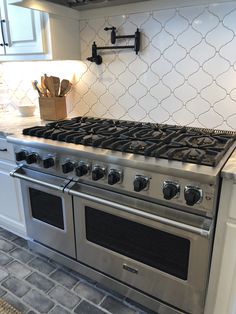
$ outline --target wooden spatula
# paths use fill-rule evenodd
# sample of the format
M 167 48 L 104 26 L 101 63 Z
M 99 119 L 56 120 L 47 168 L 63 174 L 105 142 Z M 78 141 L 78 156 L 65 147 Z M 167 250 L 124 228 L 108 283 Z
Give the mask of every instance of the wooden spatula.
M 56 98 L 58 96 L 59 96 L 60 83 L 60 79 L 59 77 L 51 76 L 51 77 L 53 81 L 54 89 Z
M 50 94 L 48 95 L 51 97 L 55 97 L 55 93 L 53 80 L 52 77 L 45 76 L 44 81 L 44 83 L 46 87 L 49 91 Z
M 65 91 L 66 91 L 70 83 L 69 80 L 65 79 L 64 78 L 61 82 L 60 91 L 59 97 L 60 95 L 61 97 L 65 95 Z

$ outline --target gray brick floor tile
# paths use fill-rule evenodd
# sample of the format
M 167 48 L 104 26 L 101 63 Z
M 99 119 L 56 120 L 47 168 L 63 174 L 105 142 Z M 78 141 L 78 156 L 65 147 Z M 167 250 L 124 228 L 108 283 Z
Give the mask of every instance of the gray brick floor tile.
M 71 292 L 60 286 L 56 286 L 53 290 L 50 291 L 49 295 L 55 300 L 62 305 L 69 309 L 71 309 L 75 307 L 80 301 L 80 298 Z
M 124 304 L 120 301 L 110 296 L 107 296 L 103 302 L 102 301 L 101 307 L 102 307 L 110 312 L 114 314 L 135 314 L 136 312 L 136 311 L 130 308 Z
M 3 237 L 8 240 L 13 240 L 17 238 L 17 235 L 14 234 L 4 229 L 1 229 L 0 232 L 0 236 Z
M 59 306 L 57 306 L 51 310 L 50 313 L 51 314 L 69 314 L 72 312 L 69 312 L 63 308 Z
M 85 301 L 82 301 L 76 308 L 74 311 L 75 313 L 82 314 L 104 314 L 105 312 L 93 305 Z
M 24 263 L 26 263 L 32 259 L 33 257 L 34 259 L 34 255 L 28 252 L 27 250 L 19 248 L 16 248 L 8 254 L 12 255 L 11 256 L 19 260 Z
M 7 241 L 3 238 L 0 238 L 0 251 L 7 252 L 11 251 L 14 247 L 15 249 L 15 246 L 11 243 Z
M 104 297 L 106 295 L 100 291 L 93 286 L 86 284 L 88 283 L 82 282 L 77 286 L 75 287 L 74 291 L 80 296 L 96 304 L 99 304 Z
M 36 258 L 29 262 L 28 265 L 45 274 L 50 274 L 54 269 L 55 271 L 55 267 L 44 259 L 40 257 L 36 257 Z
M 0 281 L 1 281 L 6 278 L 9 274 L 10 273 L 5 270 L 6 269 L 1 269 L 0 267 Z
M 6 291 L 0 287 L 0 298 L 7 293 L 6 292 Z
M 29 314 L 35 314 L 37 313 L 31 310 L 28 312 L 26 313 Z
M 50 277 L 54 280 L 58 282 L 69 289 L 71 289 L 78 281 L 78 279 L 77 279 L 68 273 L 63 271 L 64 270 L 58 269 L 60 270 L 57 270 L 50 275 Z
M 30 290 L 23 298 L 23 300 L 33 308 L 41 313 L 48 313 L 50 310 L 54 305 L 54 303 L 48 298 L 44 295 L 35 290 Z
M 30 289 L 29 285 L 25 283 L 25 282 L 14 277 L 10 277 L 2 283 L 2 286 L 11 292 L 15 295 L 19 297 L 21 297 L 25 295 Z
M 6 294 L 2 297 L 5 300 L 16 309 L 22 313 L 23 314 L 27 313 L 29 309 L 26 305 L 21 302 L 18 298 L 8 293 Z
M 12 275 L 20 279 L 22 279 L 31 273 L 31 271 L 28 267 L 17 261 L 13 261 L 13 262 L 7 265 L 6 268 L 10 273 Z
M 36 287 L 40 290 L 44 291 L 45 292 L 49 291 L 55 284 L 50 280 L 38 273 L 35 272 L 33 273 L 25 279 L 26 281 L 30 283 Z
M 28 249 L 28 244 L 26 240 L 20 237 L 18 237 L 12 241 L 14 242 L 14 243 L 20 246 Z
M 0 252 L 0 266 L 3 266 L 7 264 L 14 259 L 12 259 L 12 258 L 2 252 Z

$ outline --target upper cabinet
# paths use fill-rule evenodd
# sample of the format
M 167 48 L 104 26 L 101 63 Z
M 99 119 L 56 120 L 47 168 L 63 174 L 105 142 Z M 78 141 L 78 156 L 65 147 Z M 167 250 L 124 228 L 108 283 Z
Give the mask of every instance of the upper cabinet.
M 0 36 L 0 61 L 38 60 L 78 60 L 80 56 L 79 53 L 79 21 L 74 18 L 73 19 L 53 14 L 45 13 L 38 11 L 13 5 L 14 1 L 10 0 L 0 0 L 1 27 Z
M 11 55 L 12 54 L 44 53 L 44 45 L 42 33 L 42 23 L 41 19 L 40 12 L 28 9 L 15 6 L 10 4 L 10 1 L 4 0 L 0 0 L 1 16 L 1 24 L 2 42 L 0 43 L 4 48 L 1 54 Z

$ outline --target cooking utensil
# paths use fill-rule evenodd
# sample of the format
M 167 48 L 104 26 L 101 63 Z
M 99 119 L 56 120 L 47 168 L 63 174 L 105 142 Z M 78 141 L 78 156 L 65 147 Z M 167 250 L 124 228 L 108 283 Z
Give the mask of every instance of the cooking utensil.
M 53 81 L 54 89 L 56 98 L 58 96 L 59 96 L 60 83 L 60 79 L 59 77 L 51 76 L 51 77 Z
M 43 94 L 46 98 L 48 95 L 47 91 L 47 87 L 45 85 L 45 80 L 44 76 L 41 76 L 41 86 L 43 93 Z
M 55 92 L 54 85 L 52 77 L 45 76 L 44 81 L 44 83 L 49 92 L 49 96 L 51 97 L 55 97 Z
M 43 94 L 43 93 L 39 86 L 38 87 L 38 82 L 39 81 L 35 80 L 33 82 L 32 80 L 32 85 L 35 90 L 37 90 L 37 91 L 39 95 L 40 98 Z
M 61 82 L 60 91 L 59 97 L 60 95 L 61 97 L 65 95 L 65 91 L 66 91 L 70 83 L 69 80 L 65 79 L 64 78 Z
M 70 81 L 66 89 L 62 92 L 60 92 L 60 96 L 65 96 L 67 94 L 69 94 L 67 93 L 71 90 L 72 86 L 72 82 L 71 84 Z

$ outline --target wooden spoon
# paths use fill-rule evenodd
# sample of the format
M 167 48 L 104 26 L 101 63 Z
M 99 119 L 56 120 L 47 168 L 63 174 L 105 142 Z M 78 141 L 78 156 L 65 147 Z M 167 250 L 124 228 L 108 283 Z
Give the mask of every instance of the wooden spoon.
M 46 98 L 48 96 L 47 89 L 45 85 L 45 80 L 44 76 L 41 76 L 41 86 L 43 93 L 43 94 Z
M 61 97 L 65 95 L 65 91 L 66 91 L 70 83 L 69 80 L 65 79 L 64 78 L 61 82 L 60 91 L 59 97 L 60 95 Z
M 62 96 L 66 96 L 66 94 L 70 91 L 72 87 L 72 83 L 69 82 L 69 83 L 66 89 L 63 91 Z M 61 94 L 61 93 L 60 92 L 60 94 Z

